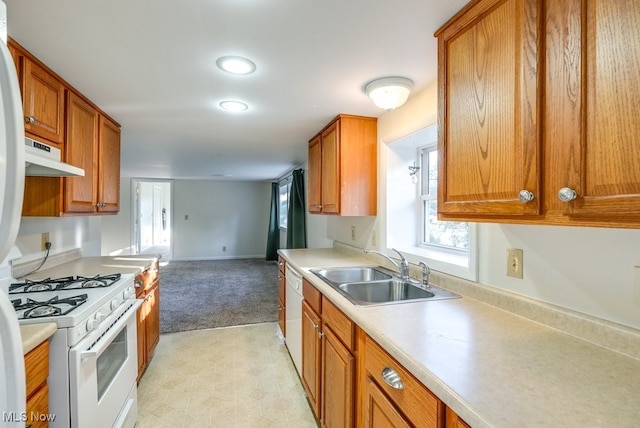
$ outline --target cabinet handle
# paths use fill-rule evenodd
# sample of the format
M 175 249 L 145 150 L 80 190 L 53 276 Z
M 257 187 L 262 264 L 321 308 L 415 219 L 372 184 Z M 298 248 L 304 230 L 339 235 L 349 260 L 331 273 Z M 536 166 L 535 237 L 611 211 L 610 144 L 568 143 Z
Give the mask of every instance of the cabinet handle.
M 317 330 L 319 327 L 319 325 L 315 324 L 313 324 L 313 328 Z
M 522 203 L 526 203 L 532 201 L 535 197 L 533 193 L 527 190 L 521 190 L 519 193 L 518 197 L 519 199 Z
M 143 284 L 143 282 L 141 281 L 135 281 L 135 288 L 140 288 Z
M 32 124 L 36 122 L 36 121 L 35 117 L 31 116 L 27 116 L 26 118 L 25 116 L 25 123 L 30 124 Z
M 322 209 L 323 207 L 323 205 L 318 205 L 318 203 L 315 207 L 318 209 Z
M 279 304 L 278 307 L 278 311 L 282 311 L 283 309 Z
M 322 339 L 324 335 L 324 334 L 323 332 L 319 332 L 318 335 L 318 339 Z
M 381 375 L 384 381 L 390 386 L 395 389 L 400 390 L 404 389 L 403 383 L 398 373 L 394 369 L 386 367 L 382 370 Z
M 559 190 L 558 194 L 558 198 L 563 202 L 569 202 L 577 198 L 577 193 L 572 189 L 568 187 L 564 187 Z

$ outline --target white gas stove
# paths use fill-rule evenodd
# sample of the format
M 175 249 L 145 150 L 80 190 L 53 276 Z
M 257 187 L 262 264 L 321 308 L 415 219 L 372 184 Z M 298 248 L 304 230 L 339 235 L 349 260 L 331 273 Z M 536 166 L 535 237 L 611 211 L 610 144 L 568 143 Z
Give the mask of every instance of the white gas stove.
M 57 324 L 58 329 L 50 343 L 50 412 L 54 417 L 51 428 L 114 427 L 134 427 L 137 415 L 137 395 L 136 390 L 137 362 L 136 312 L 141 302 L 135 299 L 134 274 L 112 274 L 87 277 L 74 276 L 12 283 L 9 288 L 9 298 L 12 302 L 21 324 L 52 322 Z

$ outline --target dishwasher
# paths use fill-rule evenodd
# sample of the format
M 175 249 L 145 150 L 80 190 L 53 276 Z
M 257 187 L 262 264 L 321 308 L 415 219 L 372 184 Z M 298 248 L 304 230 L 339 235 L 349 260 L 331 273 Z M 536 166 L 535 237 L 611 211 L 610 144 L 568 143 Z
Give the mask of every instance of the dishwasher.
M 287 264 L 286 269 L 286 313 L 285 342 L 295 366 L 301 377 L 302 363 L 302 303 L 303 299 L 302 290 L 302 276 L 298 273 Z

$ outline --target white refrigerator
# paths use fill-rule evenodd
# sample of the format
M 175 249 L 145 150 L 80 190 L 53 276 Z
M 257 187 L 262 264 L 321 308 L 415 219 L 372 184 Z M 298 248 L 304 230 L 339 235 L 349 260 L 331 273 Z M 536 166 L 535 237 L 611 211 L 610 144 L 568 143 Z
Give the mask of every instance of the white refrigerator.
M 24 359 L 19 324 L 16 313 L 8 297 L 8 289 L 11 273 L 8 257 L 10 250 L 14 246 L 20 223 L 24 185 L 25 165 L 24 129 L 21 99 L 15 65 L 6 45 L 6 5 L 0 0 L 0 71 L 0 250 L 0 427 L 24 427 L 26 407 Z

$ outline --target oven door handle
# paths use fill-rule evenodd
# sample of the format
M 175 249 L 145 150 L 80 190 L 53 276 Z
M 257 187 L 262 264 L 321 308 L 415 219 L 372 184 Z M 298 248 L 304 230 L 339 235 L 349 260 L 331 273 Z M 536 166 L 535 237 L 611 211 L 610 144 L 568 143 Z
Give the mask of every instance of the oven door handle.
M 112 340 L 129 321 L 129 317 L 134 316 L 136 311 L 141 306 L 143 301 L 139 299 L 136 299 L 132 306 L 124 312 L 117 322 L 108 329 L 105 336 L 100 338 L 96 347 L 89 350 L 81 351 L 80 356 L 83 363 L 87 360 L 99 357 L 110 344 Z

